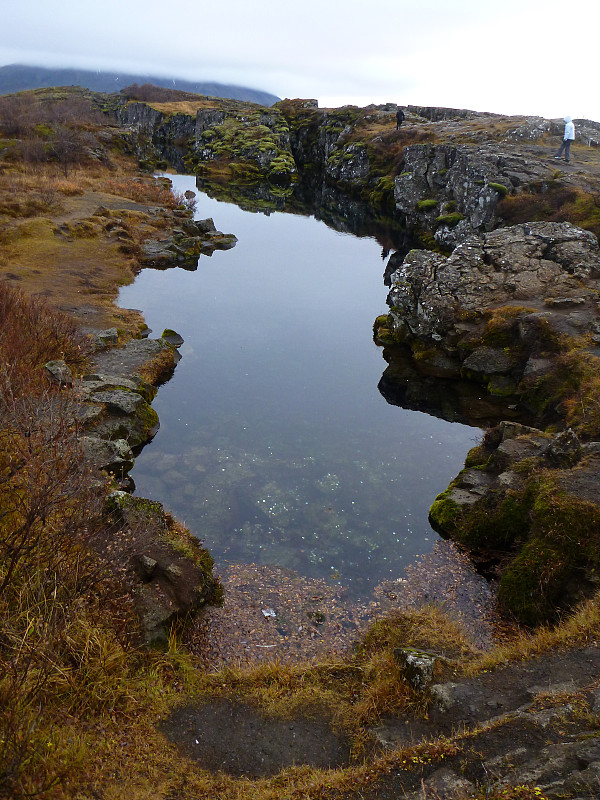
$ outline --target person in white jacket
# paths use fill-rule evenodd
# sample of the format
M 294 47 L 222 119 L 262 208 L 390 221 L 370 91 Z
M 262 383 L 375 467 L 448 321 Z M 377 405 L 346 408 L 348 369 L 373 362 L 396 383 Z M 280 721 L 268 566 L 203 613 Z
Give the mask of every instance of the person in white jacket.
M 564 160 L 568 163 L 570 159 L 570 147 L 572 142 L 575 138 L 575 129 L 571 116 L 565 116 L 564 118 L 565 126 L 563 140 L 557 153 L 554 158 L 560 159 L 564 151 Z

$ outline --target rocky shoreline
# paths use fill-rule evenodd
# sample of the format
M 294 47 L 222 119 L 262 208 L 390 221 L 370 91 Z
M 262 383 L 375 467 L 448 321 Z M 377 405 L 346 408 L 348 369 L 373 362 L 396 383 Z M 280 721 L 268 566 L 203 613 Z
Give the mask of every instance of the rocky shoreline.
M 135 456 L 154 436 L 159 428 L 159 418 L 151 404 L 159 385 L 170 378 L 180 357 L 178 350 L 184 341 L 175 331 L 165 330 L 160 338 L 130 338 L 121 343 L 117 327 L 92 334 L 88 372 L 75 377 L 64 361 L 48 362 L 45 367 L 49 380 L 69 391 L 76 403 L 76 424 L 80 432 L 79 441 L 86 462 L 112 481 L 114 488 L 107 498 L 107 514 L 110 520 L 111 539 L 98 544 L 133 597 L 144 641 L 152 645 L 166 645 L 172 625 L 185 619 L 208 603 L 220 601 L 222 589 L 212 571 L 213 563 L 209 553 L 194 536 L 165 512 L 160 503 L 131 495 L 133 484 L 128 474 L 133 467 Z M 147 240 L 141 247 L 140 266 L 197 268 L 199 256 L 235 246 L 236 237 L 219 233 L 211 219 L 192 221 L 187 212 L 172 212 L 174 228 L 165 238 Z
M 600 510 L 591 475 L 598 473 L 597 452 L 600 447 L 594 390 L 600 371 L 600 361 L 596 343 L 600 329 L 598 302 L 600 256 L 596 237 L 569 224 L 541 222 L 515 226 L 469 237 L 448 256 L 413 250 L 391 276 L 390 313 L 376 322 L 376 337 L 381 343 L 396 342 L 408 346 L 423 372 L 447 378 L 465 378 L 478 384 L 489 394 L 499 396 L 532 419 L 537 429 L 505 421 L 487 434 L 482 445 L 469 454 L 465 469 L 434 503 L 429 517 L 436 530 L 470 548 L 476 561 L 500 578 L 499 597 L 502 610 L 527 624 L 539 624 L 596 590 L 598 518 Z M 575 534 L 569 509 L 578 509 L 580 523 Z M 546 505 L 554 498 L 550 516 Z

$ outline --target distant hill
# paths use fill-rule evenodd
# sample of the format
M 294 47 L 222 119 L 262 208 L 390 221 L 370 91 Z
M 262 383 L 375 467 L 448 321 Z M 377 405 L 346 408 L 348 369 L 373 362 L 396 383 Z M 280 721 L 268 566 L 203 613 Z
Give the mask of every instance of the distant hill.
M 191 93 L 251 102 L 270 107 L 281 98 L 266 92 L 249 88 L 212 82 L 194 82 L 149 75 L 94 71 L 65 68 L 59 69 L 21 65 L 7 65 L 0 67 L 0 94 L 8 94 L 29 89 L 59 86 L 80 86 L 99 92 L 117 92 L 132 84 L 152 84 Z

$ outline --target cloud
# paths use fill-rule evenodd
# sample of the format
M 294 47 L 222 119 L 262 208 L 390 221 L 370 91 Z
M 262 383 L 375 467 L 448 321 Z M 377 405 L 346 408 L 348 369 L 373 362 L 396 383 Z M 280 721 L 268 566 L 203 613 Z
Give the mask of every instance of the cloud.
M 563 2 L 547 0 L 542 8 L 537 0 L 503 0 L 502 4 L 475 0 L 411 0 L 360 0 L 345 0 L 344 4 L 310 0 L 290 5 L 277 0 L 223 0 L 217 4 L 148 0 L 104 0 L 101 6 L 89 0 L 65 0 L 59 4 L 43 0 L 31 0 L 27 3 L 12 3 L 4 15 L 0 36 L 0 61 L 115 70 L 242 84 L 290 97 L 317 97 L 323 105 L 332 99 L 360 104 L 390 100 L 413 104 L 454 106 L 508 113 L 589 116 L 600 120 L 600 102 L 590 85 L 595 69 L 595 26 L 580 24 L 593 9 L 592 0 L 579 0 L 576 13 L 567 14 Z

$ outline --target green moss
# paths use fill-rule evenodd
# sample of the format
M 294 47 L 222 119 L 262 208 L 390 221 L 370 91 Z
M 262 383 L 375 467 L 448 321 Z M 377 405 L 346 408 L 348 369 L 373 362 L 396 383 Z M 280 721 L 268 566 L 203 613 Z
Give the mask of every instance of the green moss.
M 473 504 L 463 515 L 460 526 L 455 535 L 456 539 L 469 547 L 473 547 L 507 551 L 512 549 L 518 541 L 525 539 L 529 531 L 532 500 L 531 492 L 509 490 L 505 492 L 492 492 Z
M 502 609 L 529 626 L 554 619 L 560 609 L 569 607 L 579 596 L 586 583 L 585 576 L 596 571 L 600 564 L 600 509 L 597 505 L 564 492 L 547 473 L 530 482 L 536 493 L 532 509 L 532 521 L 529 539 L 504 571 L 499 584 L 499 601 Z
M 416 210 L 420 211 L 424 211 L 431 210 L 437 207 L 438 203 L 437 199 L 428 198 L 418 201 L 415 206 Z
M 486 388 L 490 395 L 496 397 L 508 398 L 517 395 L 517 386 L 516 382 L 505 376 L 501 376 L 491 375 L 487 381 Z
M 380 315 L 375 319 L 373 327 L 373 335 L 376 343 L 383 344 L 388 344 L 395 343 L 397 340 L 393 330 L 393 326 L 389 315 Z
M 395 207 L 394 193 L 395 181 L 392 176 L 383 176 L 378 178 L 374 188 L 369 195 L 369 202 L 374 208 L 381 209 L 386 209 L 391 212 Z
M 493 189 L 503 198 L 509 193 L 509 189 L 501 183 L 489 182 L 489 187 Z
M 460 221 L 464 219 L 464 216 L 458 212 L 454 212 L 442 215 L 438 217 L 435 221 L 436 226 L 445 225 L 452 227 L 456 226 Z
M 489 460 L 490 452 L 483 443 L 473 448 L 469 451 L 465 460 L 465 468 L 471 468 L 485 466 Z
M 498 600 L 501 610 L 526 625 L 533 626 L 546 621 L 555 614 L 560 588 L 570 570 L 558 549 L 549 543 L 540 540 L 536 540 L 526 544 L 518 555 L 503 572 L 498 589 Z
M 454 487 L 454 481 L 446 490 L 437 496 L 429 511 L 429 521 L 433 528 L 440 534 L 453 537 L 459 529 L 462 515 L 460 506 L 450 497 Z
M 54 132 L 51 126 L 47 124 L 43 123 L 39 123 L 34 126 L 34 130 L 37 135 L 43 138 L 48 139 L 52 137 Z
M 295 163 L 287 142 L 289 131 L 288 125 L 277 109 L 259 109 L 232 112 L 227 115 L 221 124 L 210 127 L 199 136 L 197 149 L 203 153 L 195 167 L 195 171 L 210 171 L 210 164 L 202 166 L 215 158 L 222 162 L 231 162 L 236 176 L 250 182 L 266 177 L 277 182 L 290 179 L 295 170 Z

